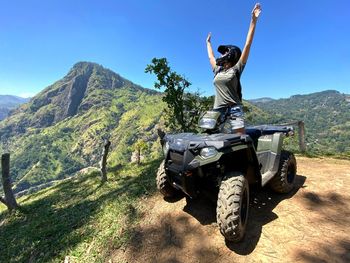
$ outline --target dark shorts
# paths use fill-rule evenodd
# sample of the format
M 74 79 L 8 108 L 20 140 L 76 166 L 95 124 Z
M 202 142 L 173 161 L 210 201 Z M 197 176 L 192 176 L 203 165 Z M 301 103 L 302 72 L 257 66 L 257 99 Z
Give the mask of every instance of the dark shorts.
M 236 130 L 239 129 L 244 128 L 244 117 L 243 106 L 239 105 L 235 105 L 235 106 L 224 108 L 212 109 L 215 111 L 219 111 L 221 114 L 221 122 L 225 122 L 224 123 L 222 127 L 221 132 L 226 133 L 232 133 Z

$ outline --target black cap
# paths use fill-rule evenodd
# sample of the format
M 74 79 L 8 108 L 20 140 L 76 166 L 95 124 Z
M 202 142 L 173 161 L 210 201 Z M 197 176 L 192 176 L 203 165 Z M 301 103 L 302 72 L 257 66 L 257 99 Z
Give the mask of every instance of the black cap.
M 217 59 L 216 60 L 218 66 L 224 65 L 223 64 L 224 62 L 228 62 L 237 63 L 241 55 L 241 51 L 239 47 L 232 45 L 220 45 L 218 48 L 218 52 L 225 56 L 223 56 Z
M 222 54 L 224 54 L 228 51 L 230 50 L 228 49 L 235 47 L 231 45 L 220 45 L 218 48 L 218 52 Z

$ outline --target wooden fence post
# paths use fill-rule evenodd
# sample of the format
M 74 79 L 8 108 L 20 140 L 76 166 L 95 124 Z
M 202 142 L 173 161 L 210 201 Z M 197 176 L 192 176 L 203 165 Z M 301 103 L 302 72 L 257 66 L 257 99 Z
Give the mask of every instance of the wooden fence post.
M 305 153 L 306 152 L 305 137 L 305 133 L 304 122 L 302 121 L 298 121 L 299 135 L 299 148 L 302 153 Z
M 107 170 L 106 166 L 108 153 L 109 152 L 109 148 L 111 144 L 112 143 L 108 140 L 107 140 L 104 145 L 103 154 L 102 152 L 101 169 L 102 182 L 106 182 L 107 180 Z
M 1 158 L 2 176 L 2 183 L 5 196 L 4 197 L 0 197 L 0 201 L 6 205 L 10 211 L 18 208 L 18 205 L 15 198 L 12 190 L 10 174 L 10 154 L 8 153 L 4 153 L 6 154 L 2 154 Z

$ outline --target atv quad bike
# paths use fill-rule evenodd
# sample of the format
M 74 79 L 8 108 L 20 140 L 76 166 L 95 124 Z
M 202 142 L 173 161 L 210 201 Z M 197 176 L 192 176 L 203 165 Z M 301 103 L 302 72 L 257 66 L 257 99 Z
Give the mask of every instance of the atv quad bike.
M 238 242 L 243 238 L 247 223 L 249 208 L 249 192 L 253 184 L 263 187 L 268 183 L 277 193 L 286 193 L 292 190 L 297 169 L 294 155 L 290 152 L 282 150 L 283 137 L 293 134 L 293 126 L 271 126 L 267 125 L 248 127 L 245 135 L 235 134 L 215 133 L 225 129 L 225 123 L 220 121 L 220 112 L 209 111 L 201 118 L 199 125 L 207 133 L 199 134 L 188 133 L 168 134 L 161 138 L 161 142 L 165 158 L 158 169 L 157 178 L 157 187 L 164 197 L 171 198 L 181 192 L 190 198 L 196 198 L 200 193 L 209 192 L 217 196 L 217 223 L 223 236 L 229 241 Z

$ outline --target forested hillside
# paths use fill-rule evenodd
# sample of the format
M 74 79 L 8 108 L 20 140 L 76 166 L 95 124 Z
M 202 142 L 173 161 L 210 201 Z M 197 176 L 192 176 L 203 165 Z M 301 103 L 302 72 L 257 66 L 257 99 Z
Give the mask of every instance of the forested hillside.
M 350 156 L 350 95 L 346 94 L 342 94 L 333 90 L 303 95 L 296 95 L 287 99 L 271 100 L 254 100 L 250 102 L 268 114 L 270 123 L 286 123 L 302 119 L 305 123 L 307 150 L 311 153 L 322 155 L 327 154 L 335 154 L 339 155 Z
M 46 88 L 27 103 L 12 111 L 8 118 L 0 122 L 0 152 L 9 151 L 11 154 L 11 173 L 14 183 L 15 192 L 48 182 L 70 176 L 81 169 L 90 166 L 98 166 L 101 156 L 104 140 L 109 139 L 112 143 L 108 166 L 112 170 L 122 164 L 130 162 L 135 143 L 140 140 L 146 144 L 143 156 L 151 159 L 159 154 L 156 130 L 165 107 L 161 93 L 141 87 L 111 71 L 95 63 L 78 62 L 65 77 Z M 326 91 L 307 95 L 297 95 L 290 98 L 277 100 L 266 98 L 245 102 L 247 125 L 264 124 L 280 124 L 301 120 L 305 121 L 307 150 L 310 154 L 334 154 L 350 157 L 350 96 L 336 91 Z M 297 139 L 286 143 L 297 149 Z
M 94 63 L 80 62 L 75 65 L 64 78 L 48 87 L 12 113 L 8 118 L 0 122 L 1 152 L 7 151 L 11 152 L 11 172 L 14 183 L 15 192 L 56 179 L 62 179 L 87 166 L 98 166 L 101 156 L 104 140 L 108 139 L 112 142 L 108 167 L 112 168 L 118 165 L 129 162 L 132 154 L 132 145 L 138 140 L 142 140 L 148 145 L 144 155 L 151 156 L 157 153 L 155 125 L 159 122 L 164 105 L 161 99 L 161 94 L 151 90 L 145 89 L 123 78 L 117 74 Z

